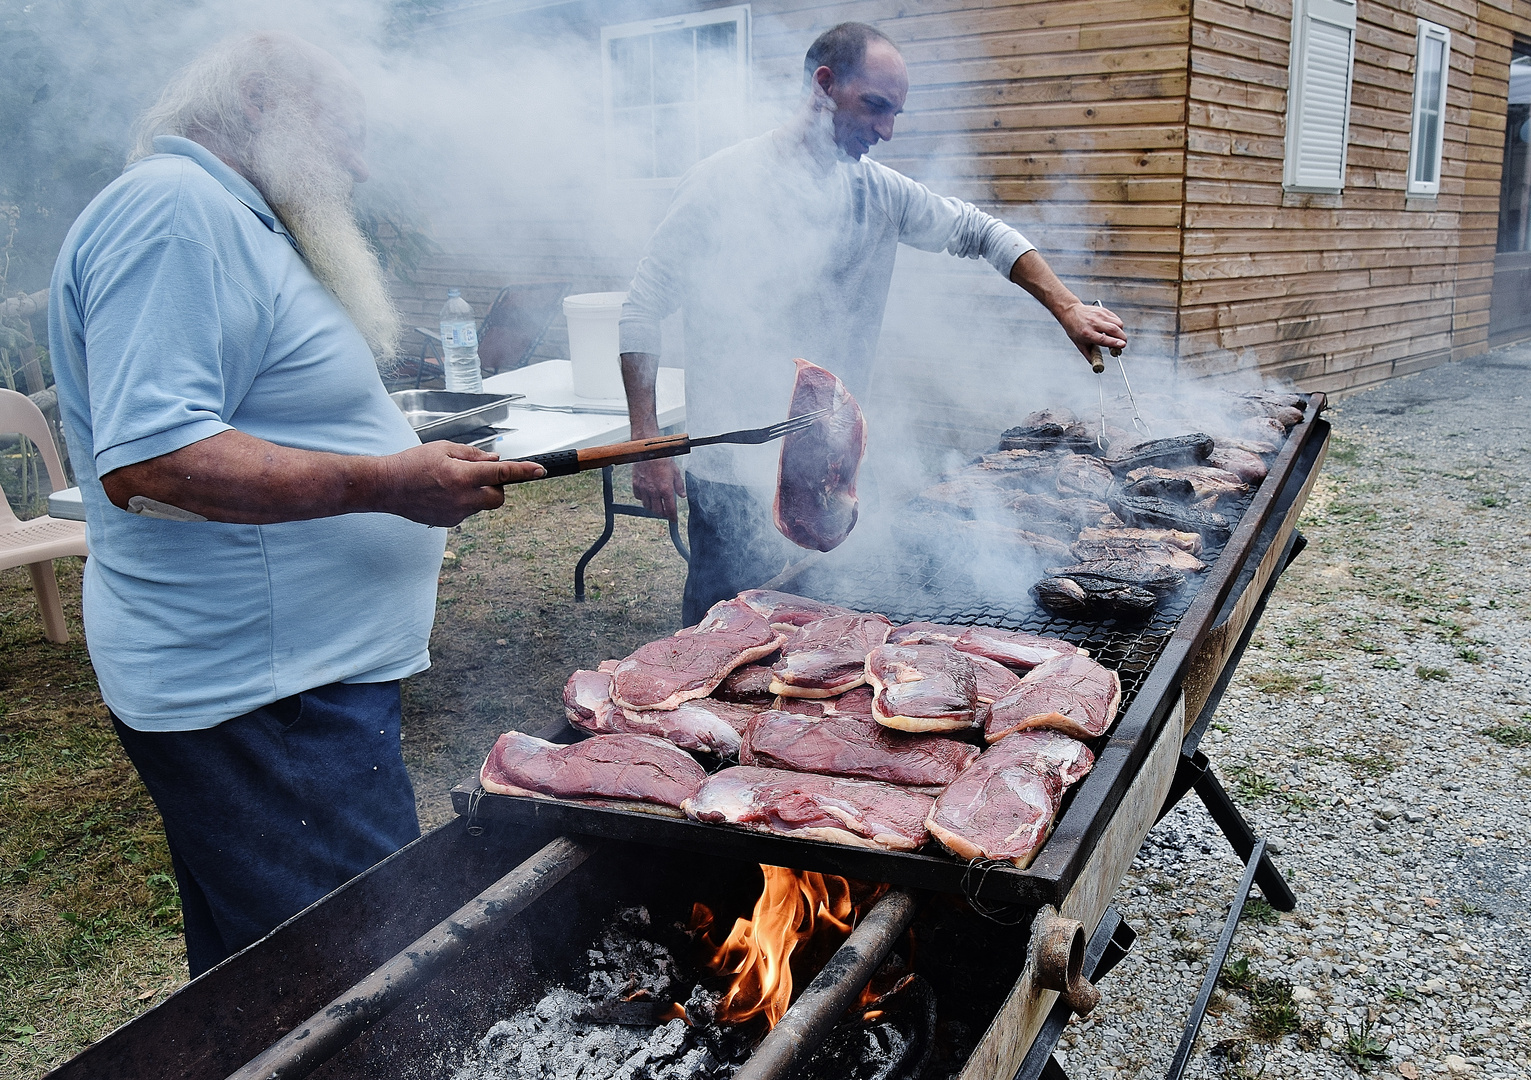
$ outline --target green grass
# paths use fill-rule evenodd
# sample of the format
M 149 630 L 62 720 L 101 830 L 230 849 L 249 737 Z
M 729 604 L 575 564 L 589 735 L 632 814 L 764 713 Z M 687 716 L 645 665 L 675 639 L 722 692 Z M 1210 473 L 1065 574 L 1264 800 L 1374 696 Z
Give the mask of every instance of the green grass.
M 1384 754 L 1376 752 L 1364 754 L 1347 752 L 1340 756 L 1350 766 L 1354 775 L 1364 778 L 1379 778 L 1396 770 L 1399 764 Z
M 1385 1044 L 1373 1035 L 1370 1020 L 1363 1020 L 1359 1028 L 1355 1028 L 1346 1020 L 1344 1038 L 1336 1042 L 1335 1051 L 1350 1062 L 1358 1071 L 1367 1072 L 1373 1067 L 1388 1062 L 1390 1057 Z
M 1240 765 L 1225 765 L 1225 771 L 1234 779 L 1236 792 L 1240 798 L 1249 801 L 1256 801 L 1266 798 L 1279 790 L 1279 784 L 1257 771 L 1254 766 L 1246 764 Z
M 1258 977 L 1249 992 L 1250 1012 L 1248 1022 L 1250 1032 L 1258 1038 L 1272 1042 L 1299 1030 L 1300 1021 L 1291 983 L 1286 979 Z
M 1446 681 L 1451 677 L 1448 669 L 1425 666 L 1421 665 L 1416 668 L 1415 672 L 1418 678 L 1424 681 Z
M 1263 693 L 1273 695 L 1279 695 L 1289 693 L 1300 687 L 1301 681 L 1298 676 L 1290 672 L 1256 672 L 1252 674 L 1251 681 L 1256 688 Z
M 1269 902 L 1261 898 L 1252 898 L 1247 901 L 1241 915 L 1241 921 L 1246 920 L 1263 925 L 1270 926 L 1278 925 L 1280 921 L 1280 914 Z
M 1519 748 L 1531 746 L 1531 725 L 1506 723 L 1501 725 L 1480 730 L 1478 734 L 1486 736 L 1506 746 Z

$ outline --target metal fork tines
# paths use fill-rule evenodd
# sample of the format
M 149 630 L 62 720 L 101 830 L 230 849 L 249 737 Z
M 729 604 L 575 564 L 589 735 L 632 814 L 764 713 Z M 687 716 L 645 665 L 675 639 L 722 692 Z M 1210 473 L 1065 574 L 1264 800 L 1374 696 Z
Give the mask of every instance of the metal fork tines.
M 689 439 L 692 447 L 725 442 L 745 444 L 765 443 L 795 432 L 803 430 L 831 412 L 831 408 L 824 408 L 797 416 L 767 427 L 737 431 L 714 436 Z

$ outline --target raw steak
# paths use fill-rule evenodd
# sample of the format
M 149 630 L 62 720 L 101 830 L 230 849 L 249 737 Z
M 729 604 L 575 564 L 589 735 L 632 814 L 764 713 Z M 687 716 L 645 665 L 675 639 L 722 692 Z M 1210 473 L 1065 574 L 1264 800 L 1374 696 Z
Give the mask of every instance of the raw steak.
M 1079 739 L 1093 738 L 1106 732 L 1115 718 L 1121 695 L 1120 681 L 1116 672 L 1082 656 L 1056 658 L 1029 671 L 1016 689 L 991 705 L 985 729 L 985 739 L 993 744 L 1013 732 L 1038 728 L 1056 730 Z
M 715 604 L 696 627 L 680 631 L 671 637 L 647 644 L 617 665 L 613 673 L 612 699 L 619 707 L 636 711 L 674 709 L 683 701 L 709 695 L 733 669 L 777 651 L 787 635 L 774 629 L 745 603 L 736 599 Z
M 989 627 L 958 627 L 929 622 L 915 622 L 895 628 L 887 637 L 889 644 L 951 644 L 960 651 L 985 658 L 1009 666 L 1028 669 L 1054 657 L 1080 654 L 1088 655 L 1086 651 L 1059 639 Z
M 977 699 L 980 703 L 990 703 L 1014 689 L 1020 683 L 1020 676 L 1006 666 L 986 657 L 974 654 L 967 654 L 975 675 Z
M 790 418 L 825 408 L 833 410 L 806 429 L 786 435 L 781 450 L 778 487 L 774 507 L 775 524 L 780 532 L 799 547 L 830 552 L 845 540 L 857 521 L 856 478 L 866 445 L 866 426 L 859 407 L 839 379 L 827 370 L 796 358 L 797 374 L 788 414 Z
M 737 599 L 742 601 L 778 630 L 790 630 L 821 618 L 857 614 L 852 610 L 792 594 L 768 590 L 746 590 L 738 595 Z
M 500 736 L 481 769 L 481 783 L 487 791 L 503 794 L 578 799 L 615 799 L 655 803 L 678 808 L 699 790 L 707 774 L 688 754 L 662 739 L 640 735 L 616 734 L 595 736 L 571 745 L 554 744 L 513 730 Z
M 713 696 L 724 701 L 747 704 L 770 705 L 775 696 L 770 689 L 772 660 L 768 657 L 765 662 L 744 665 L 729 673 L 713 692 Z
M 818 718 L 768 710 L 754 716 L 745 734 L 739 760 L 742 764 L 880 781 L 913 787 L 940 788 L 951 782 L 978 754 L 978 748 L 950 737 L 905 734 L 887 729 L 868 716 L 837 712 Z
M 865 659 L 866 677 L 874 692 L 872 714 L 877 723 L 903 731 L 932 732 L 958 730 L 974 726 L 978 720 L 976 679 L 969 659 L 950 645 L 940 644 L 904 645 L 879 645 Z
M 707 778 L 700 790 L 681 805 L 687 815 L 700 822 L 732 824 L 756 831 L 885 850 L 915 850 L 929 839 L 925 824 L 934 803 L 929 796 L 890 784 L 773 769 L 741 766 L 725 769 Z
M 782 648 L 782 658 L 773 669 L 772 691 L 785 697 L 825 698 L 836 696 L 865 682 L 865 663 L 867 655 L 885 640 L 892 624 L 880 615 L 859 614 L 847 616 L 835 616 L 810 622 L 796 631 Z
M 610 699 L 611 674 L 603 672 L 576 671 L 565 686 L 564 696 L 566 715 L 573 727 L 595 734 L 619 733 L 656 736 L 684 749 L 736 760 L 743 731 L 749 720 L 760 709 L 704 698 L 683 702 L 676 709 L 637 711 L 618 708 Z
M 1011 736 L 988 750 L 942 792 L 925 824 L 939 842 L 961 859 L 1005 859 L 1023 868 L 1030 864 L 1050 833 L 1066 786 L 1090 770 L 1094 758 L 1083 744 L 1052 733 L 1029 733 Z M 1049 736 L 1045 741 L 1031 738 L 1033 734 Z

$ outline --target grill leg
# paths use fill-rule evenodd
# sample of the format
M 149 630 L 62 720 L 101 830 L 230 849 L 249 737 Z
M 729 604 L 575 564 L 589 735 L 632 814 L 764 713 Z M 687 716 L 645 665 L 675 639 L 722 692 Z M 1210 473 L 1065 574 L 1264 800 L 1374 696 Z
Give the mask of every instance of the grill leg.
M 1105 977 L 1130 951 L 1136 940 L 1136 934 L 1121 917 L 1115 906 L 1109 906 L 1086 946 L 1083 968 L 1085 976 L 1093 983 Z M 1048 1014 L 1014 1080 L 1069 1080 L 1067 1073 L 1052 1056 L 1072 1014 L 1072 1010 L 1059 1000 Z
M 1180 1080 L 1184 1073 L 1211 996 L 1231 948 L 1231 944 L 1259 866 L 1264 857 L 1265 842 L 1261 840 L 1256 842 L 1243 874 L 1217 945 L 1166 1076 L 1166 1080 Z
M 1239 857 L 1247 861 L 1258 848 L 1258 855 L 1255 879 L 1268 902 L 1277 910 L 1289 912 L 1296 908 L 1296 898 L 1286 881 L 1265 851 L 1265 842 L 1257 838 L 1254 832 L 1232 801 L 1214 773 L 1207 766 L 1205 757 L 1198 751 L 1195 757 L 1200 760 L 1202 773 L 1195 783 L 1195 790 L 1210 814 Z

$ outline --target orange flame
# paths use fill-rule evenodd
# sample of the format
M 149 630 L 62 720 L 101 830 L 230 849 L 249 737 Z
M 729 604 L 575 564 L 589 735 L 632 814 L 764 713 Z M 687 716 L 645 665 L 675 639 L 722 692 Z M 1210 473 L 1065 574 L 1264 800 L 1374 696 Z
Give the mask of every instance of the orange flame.
M 680 1019 L 686 1022 L 688 1026 L 693 1025 L 683 1005 L 676 1003 L 672 1003 L 659 1017 L 660 1022 L 665 1023 L 675 1019 Z
M 852 896 L 852 884 L 844 878 L 763 865 L 764 887 L 749 919 L 738 918 L 724 943 L 714 948 L 705 935 L 713 922 L 713 913 L 702 904 L 694 904 L 691 927 L 707 954 L 703 962 L 714 974 L 733 977 L 718 1007 L 718 1020 L 738 1024 L 761 1014 L 773 1028 L 791 1004 L 793 985 L 792 959 L 817 939 L 832 938 L 835 946 L 849 934 L 859 913 Z

